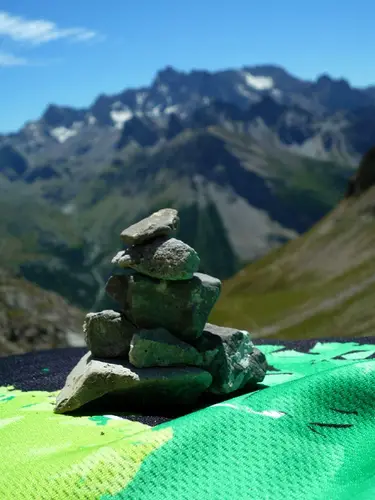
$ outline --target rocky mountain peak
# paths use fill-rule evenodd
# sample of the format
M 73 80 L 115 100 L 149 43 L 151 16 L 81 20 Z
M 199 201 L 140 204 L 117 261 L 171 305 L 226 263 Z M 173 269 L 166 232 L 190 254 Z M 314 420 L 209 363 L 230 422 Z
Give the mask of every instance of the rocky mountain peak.
M 169 65 L 164 68 L 158 72 L 154 80 L 154 85 L 163 84 L 174 84 L 178 82 L 184 75 L 185 74 L 179 71 L 178 71 L 173 67 Z
M 110 106 L 112 99 L 108 96 L 104 94 L 100 94 L 94 102 L 90 109 L 94 118 L 96 119 L 99 124 L 104 125 L 111 125 L 112 121 L 110 115 Z
M 85 116 L 85 110 L 77 109 L 69 107 L 62 107 L 52 104 L 50 104 L 42 115 L 42 121 L 47 125 L 51 127 L 71 127 L 74 122 L 79 122 L 84 120 Z
M 373 98 L 362 90 L 351 87 L 348 81 L 342 78 L 340 79 L 332 79 L 328 74 L 322 74 L 311 86 L 308 92 L 308 95 L 316 95 L 319 99 L 320 103 L 325 107 L 326 111 L 331 112 L 354 109 L 373 104 Z
M 336 79 L 331 78 L 328 74 L 324 73 L 323 74 L 319 76 L 315 84 L 315 88 L 318 89 L 324 90 L 325 89 L 332 90 L 330 89 L 335 89 L 350 90 L 351 88 L 350 84 L 349 83 L 346 79 L 342 78 Z
M 327 85 L 331 84 L 333 81 L 330 76 L 326 73 L 323 73 L 317 78 L 316 85 L 321 87 Z

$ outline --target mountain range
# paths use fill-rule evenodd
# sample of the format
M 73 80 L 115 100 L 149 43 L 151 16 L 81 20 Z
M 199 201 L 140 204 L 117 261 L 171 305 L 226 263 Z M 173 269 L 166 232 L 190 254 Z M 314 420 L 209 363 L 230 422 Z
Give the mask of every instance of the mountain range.
M 365 153 L 374 138 L 374 130 L 367 130 L 367 138 L 363 133 L 368 127 L 375 108 L 375 87 L 360 89 L 354 88 L 344 79 L 335 80 L 324 74 L 312 82 L 301 80 L 291 75 L 280 67 L 266 65 L 214 72 L 195 70 L 188 73 L 178 71 L 171 67 L 159 71 L 150 86 L 137 89 L 127 89 L 115 95 L 100 95 L 88 109 L 77 109 L 65 106 L 49 105 L 39 120 L 29 122 L 16 133 L 1 137 L 2 142 L 13 144 L 29 157 L 32 168 L 41 162 L 41 154 L 45 160 L 60 159 L 69 155 L 71 160 L 77 160 L 91 151 L 90 160 L 108 160 L 108 154 L 114 146 L 120 150 L 131 142 L 143 147 L 155 145 L 162 139 L 168 140 L 179 134 L 185 128 L 192 128 L 223 124 L 227 121 L 241 122 L 257 136 L 263 133 L 264 125 L 282 145 L 291 147 L 309 156 L 347 161 Z
M 119 234 L 126 226 L 160 208 L 168 206 L 179 209 L 181 221 L 180 237 L 197 249 L 201 256 L 202 270 L 223 279 L 230 278 L 248 263 L 307 231 L 339 202 L 360 158 L 375 142 L 375 88 L 357 89 L 344 80 L 335 80 L 324 74 L 315 81 L 302 81 L 278 66 L 266 65 L 214 72 L 195 70 L 187 73 L 168 67 L 158 72 L 150 86 L 137 89 L 127 89 L 115 95 L 101 95 L 87 108 L 78 109 L 50 104 L 38 120 L 27 122 L 18 132 L 0 136 L 0 229 L 3 266 L 14 275 L 25 278 L 50 291 L 57 292 L 74 305 L 87 310 L 94 310 L 110 304 L 104 294 L 104 284 L 112 269 L 111 258 L 120 247 Z

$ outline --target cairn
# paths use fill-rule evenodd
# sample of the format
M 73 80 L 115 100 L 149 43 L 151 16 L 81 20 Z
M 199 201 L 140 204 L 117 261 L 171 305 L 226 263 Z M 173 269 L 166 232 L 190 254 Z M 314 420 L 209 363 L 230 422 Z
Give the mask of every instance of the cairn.
M 63 413 L 73 411 L 92 401 L 108 395 L 124 402 L 124 412 L 129 401 L 148 406 L 193 405 L 203 393 L 208 392 L 220 395 L 230 394 L 246 386 L 253 386 L 263 380 L 267 369 L 266 357 L 252 343 L 248 332 L 207 323 L 209 315 L 220 294 L 221 280 L 198 272 L 200 259 L 196 251 L 188 245 L 174 237 L 179 225 L 178 211 L 164 208 L 121 232 L 121 238 L 128 247 L 113 258 L 112 262 L 123 269 L 123 274 L 112 275 L 106 285 L 106 291 L 119 305 L 119 311 L 109 310 L 87 314 L 83 327 L 86 342 L 89 352 L 84 355 L 68 376 L 64 387 L 57 397 L 55 413 Z

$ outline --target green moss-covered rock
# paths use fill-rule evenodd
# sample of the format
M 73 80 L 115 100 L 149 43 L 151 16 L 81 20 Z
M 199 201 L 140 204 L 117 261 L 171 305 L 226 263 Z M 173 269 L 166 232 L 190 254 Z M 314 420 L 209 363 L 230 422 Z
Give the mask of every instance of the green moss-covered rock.
M 210 391 L 216 394 L 228 394 L 242 388 L 246 385 L 252 385 L 260 382 L 264 379 L 267 369 L 266 359 L 262 352 L 254 347 L 248 332 L 231 328 L 217 326 L 207 323 L 202 335 L 198 340 L 194 342 L 194 346 L 201 352 L 216 351 L 216 354 L 212 361 L 207 362 L 202 366 L 209 371 L 213 377 L 213 381 Z
M 191 280 L 175 281 L 168 281 L 152 279 L 137 272 L 126 276 L 112 276 L 106 286 L 107 292 L 116 300 L 120 300 L 120 304 L 126 315 L 132 322 L 140 328 L 150 329 L 163 327 L 178 338 L 187 341 L 198 338 L 201 334 L 211 311 L 220 294 L 221 286 L 220 280 L 201 273 L 195 273 Z
M 204 363 L 204 353 L 201 353 L 191 345 L 182 341 L 162 328 L 150 330 L 142 330 L 135 333 L 132 339 L 129 354 L 129 360 L 131 364 L 139 368 L 163 366 L 177 366 L 181 365 L 194 366 L 200 367 Z M 215 350 L 213 354 L 217 354 Z

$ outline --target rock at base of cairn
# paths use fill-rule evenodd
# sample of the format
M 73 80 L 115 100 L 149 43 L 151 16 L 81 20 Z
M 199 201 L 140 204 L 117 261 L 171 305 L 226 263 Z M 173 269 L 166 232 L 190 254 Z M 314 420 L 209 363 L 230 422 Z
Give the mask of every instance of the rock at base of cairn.
M 86 353 L 67 377 L 65 386 L 56 399 L 55 413 L 65 413 L 74 411 L 86 404 L 108 394 L 128 400 L 133 399 L 138 402 L 145 402 L 159 409 L 162 405 L 179 404 L 193 404 L 206 389 L 211 385 L 212 377 L 208 372 L 201 369 L 192 367 L 170 368 L 149 368 L 139 369 L 134 367 L 126 360 L 94 359 L 90 353 Z
M 170 366 L 179 366 L 183 365 L 190 366 L 202 367 L 210 364 L 217 353 L 217 349 L 212 351 L 208 350 L 203 353 L 200 352 L 191 345 L 182 341 L 162 328 L 151 330 L 141 330 L 133 335 L 129 355 L 129 360 L 133 366 L 140 368 Z
M 248 332 L 214 325 L 207 323 L 201 337 L 194 341 L 192 345 L 179 339 L 162 328 L 150 330 L 142 330 L 134 334 L 131 343 L 129 358 L 132 365 L 140 368 L 170 366 L 193 366 L 201 368 L 211 373 L 213 381 L 208 391 L 217 394 L 229 394 L 245 387 L 257 384 L 264 379 L 267 369 L 266 359 L 263 353 L 254 347 Z
M 227 394 L 232 393 L 248 385 L 254 385 L 262 381 L 266 375 L 267 365 L 266 359 L 263 353 L 254 347 L 248 332 L 240 330 L 213 325 L 207 323 L 204 330 L 203 335 L 193 344 L 199 352 L 216 352 L 215 356 L 211 362 L 206 363 L 201 366 L 212 374 L 213 378 L 213 382 L 208 391 L 216 394 Z
M 191 280 L 183 281 L 163 281 L 155 280 L 137 273 L 124 276 L 112 276 L 108 281 L 106 288 L 107 293 L 116 300 L 120 300 L 120 306 L 130 320 L 140 328 L 151 329 L 162 327 L 180 339 L 188 342 L 197 338 L 201 335 L 209 315 L 220 294 L 221 286 L 221 281 L 205 274 L 195 273 Z
M 111 358 L 124 357 L 128 355 L 131 340 L 133 335 L 136 331 L 136 327 L 132 323 L 128 321 L 123 313 L 118 312 L 111 310 L 105 310 L 100 312 L 87 314 L 84 322 L 83 329 L 85 336 L 85 341 L 89 349 L 94 356 Z

